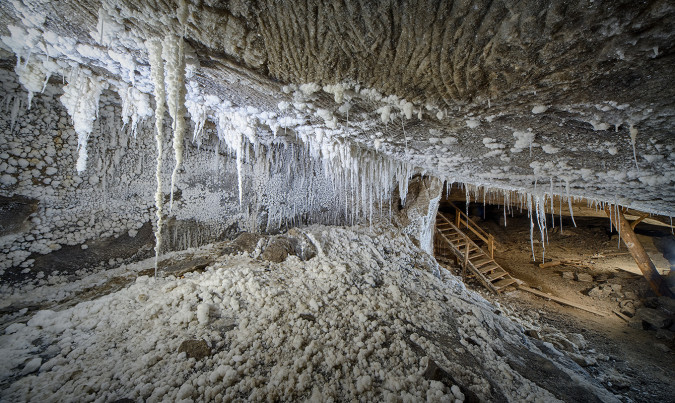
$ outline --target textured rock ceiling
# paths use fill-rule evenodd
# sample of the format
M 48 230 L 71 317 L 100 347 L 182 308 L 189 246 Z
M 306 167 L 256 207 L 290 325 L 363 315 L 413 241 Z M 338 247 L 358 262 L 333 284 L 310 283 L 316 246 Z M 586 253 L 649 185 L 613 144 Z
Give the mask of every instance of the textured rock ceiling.
M 0 3 L 0 36 L 6 65 L 16 59 L 46 58 L 57 63 L 54 75 L 66 75 L 75 65 L 86 66 L 92 73 L 152 93 L 146 39 L 182 34 L 187 42 L 188 101 L 203 107 L 204 114 L 212 120 L 208 94 L 230 103 L 254 125 L 262 143 L 279 135 L 302 134 L 305 141 L 324 142 L 329 138 L 402 161 L 444 179 L 495 188 L 533 192 L 550 191 L 619 204 L 666 215 L 675 215 L 675 88 L 673 84 L 675 7 L 668 1 L 456 1 L 452 2 L 336 1 L 189 1 L 186 25 L 180 24 L 176 12 L 179 4 L 169 1 L 89 0 L 71 1 L 25 0 Z

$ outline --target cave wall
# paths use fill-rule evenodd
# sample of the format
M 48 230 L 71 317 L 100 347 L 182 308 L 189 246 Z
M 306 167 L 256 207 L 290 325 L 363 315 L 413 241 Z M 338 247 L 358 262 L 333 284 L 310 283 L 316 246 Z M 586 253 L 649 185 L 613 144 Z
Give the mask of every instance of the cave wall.
M 3 112 L 0 116 L 0 277 L 15 280 L 117 265 L 122 262 L 152 256 L 154 252 L 156 144 L 154 134 L 154 117 L 139 123 L 135 138 L 130 127 L 122 122 L 120 100 L 116 92 L 106 91 L 102 94 L 97 118 L 87 144 L 89 157 L 86 171 L 76 173 L 77 139 L 71 120 L 59 99 L 62 94 L 59 76 L 47 84 L 43 94 L 34 94 L 29 110 L 27 95 L 11 71 L 0 69 L 0 81 L 4 96 L 0 101 Z M 336 196 L 321 164 L 313 160 L 297 145 L 280 144 L 256 155 L 252 149 L 242 168 L 243 199 L 240 205 L 236 160 L 221 143 L 212 128 L 207 128 L 198 141 L 186 140 L 185 161 L 176 185 L 173 210 L 169 213 L 170 180 L 174 162 L 171 140 L 171 122 L 166 120 L 164 142 L 163 186 L 166 218 L 163 251 L 179 250 L 233 237 L 242 231 L 271 233 L 308 222 L 344 223 L 344 213 L 338 206 L 342 199 Z
M 394 221 L 405 235 L 411 238 L 414 244 L 433 256 L 433 243 L 436 219 L 443 188 L 443 182 L 437 178 L 428 176 L 415 176 L 410 182 L 405 199 L 394 216 Z M 397 193 L 395 197 L 400 197 Z
M 10 200 L 19 196 L 31 201 L 36 207 L 21 218 L 22 225 L 3 228 L 0 261 L 0 271 L 15 275 L 22 268 L 27 275 L 34 263 L 44 261 L 41 257 L 67 247 L 71 266 L 92 264 L 124 257 L 128 258 L 144 250 L 143 256 L 153 252 L 154 240 L 151 229 L 154 216 L 155 168 L 155 144 L 151 119 L 142 123 L 134 139 L 129 126 L 123 127 L 118 97 L 110 92 L 103 93 L 98 117 L 88 143 L 89 156 L 87 169 L 79 175 L 74 168 L 77 155 L 77 137 L 68 114 L 59 101 L 60 87 L 48 85 L 44 94 L 34 96 L 29 110 L 25 91 L 20 89 L 12 72 L 0 69 L 5 97 L 2 105 L 7 113 L 0 114 L 0 195 Z M 194 246 L 236 232 L 242 221 L 237 198 L 233 190 L 237 182 L 231 158 L 189 147 L 187 151 L 188 157 L 177 191 L 178 195 L 167 233 L 166 250 Z M 169 181 L 172 166 L 166 163 L 163 174 L 164 180 Z M 40 268 L 48 273 L 58 269 L 45 262 Z M 94 245 L 107 249 L 107 253 L 87 249 Z M 172 150 L 167 135 L 165 150 Z M 96 262 L 86 258 L 96 253 Z M 122 248 L 111 247 L 117 243 L 126 245 Z M 101 244 L 102 238 L 110 241 Z

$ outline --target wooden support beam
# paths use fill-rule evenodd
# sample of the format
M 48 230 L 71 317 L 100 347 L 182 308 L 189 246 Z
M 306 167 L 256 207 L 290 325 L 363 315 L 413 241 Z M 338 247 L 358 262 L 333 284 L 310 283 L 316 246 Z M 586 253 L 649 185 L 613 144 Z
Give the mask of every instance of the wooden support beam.
M 589 207 L 587 199 L 580 199 L 571 201 L 574 217 L 587 217 L 604 218 L 605 214 L 601 208 Z M 449 202 L 466 203 L 467 197 L 463 189 L 452 188 L 449 197 L 444 194 L 441 200 L 441 206 L 445 205 Z M 672 228 L 670 216 L 648 215 L 639 221 L 647 224 Z M 570 213 L 567 201 L 563 199 L 562 209 L 560 209 L 561 203 L 560 196 L 556 195 L 554 198 L 554 204 L 555 216 L 557 217 L 561 214 L 569 218 Z M 640 211 L 628 208 L 624 213 L 628 220 L 638 220 L 645 213 Z M 503 205 L 505 201 L 501 195 L 497 194 L 492 195 L 488 194 L 486 198 L 488 204 L 496 204 Z M 470 195 L 469 200 L 473 203 L 483 204 L 483 195 L 482 193 L 475 197 Z M 510 203 L 512 208 L 519 209 L 520 203 L 517 197 L 512 197 Z M 546 202 L 545 211 L 550 215 L 550 202 Z
M 628 317 L 616 310 L 611 311 L 617 316 L 626 322 L 630 322 L 630 318 Z
M 635 220 L 630 224 L 632 230 L 634 230 L 637 225 L 642 221 L 650 215 L 647 213 L 643 213 Z
M 588 307 L 557 297 L 522 285 L 517 288 L 523 290 L 543 298 L 551 300 L 560 304 L 565 305 L 586 311 L 595 314 L 599 316 L 607 316 L 603 313 Z
M 608 207 L 605 211 L 622 238 L 625 245 L 637 264 L 643 275 L 646 279 L 656 295 L 674 297 L 673 293 L 671 292 L 666 283 L 656 269 L 653 263 L 638 239 L 630 224 L 624 215 L 620 208 L 614 208 Z

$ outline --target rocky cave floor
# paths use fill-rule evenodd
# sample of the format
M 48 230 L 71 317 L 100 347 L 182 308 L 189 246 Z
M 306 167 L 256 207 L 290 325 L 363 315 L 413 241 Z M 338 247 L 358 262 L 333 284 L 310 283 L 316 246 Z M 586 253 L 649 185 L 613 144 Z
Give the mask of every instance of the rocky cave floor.
M 495 236 L 499 246 L 495 252 L 495 259 L 514 277 L 525 282 L 528 286 L 600 312 L 602 316 L 564 305 L 512 288 L 498 296 L 490 293 L 475 280 L 469 278 L 467 283 L 470 288 L 497 305 L 524 327 L 528 336 L 550 342 L 561 350 L 580 354 L 574 359 L 607 388 L 625 401 L 675 402 L 675 345 L 674 300 L 655 297 L 623 243 L 618 248 L 618 236 L 616 232 L 610 233 L 608 219 L 576 217 L 576 228 L 569 217 L 563 217 L 563 228 L 560 232 L 560 218 L 556 216 L 556 228 L 549 228 L 545 257 L 547 264 L 542 267 L 542 248 L 536 223 L 534 231 L 534 244 L 537 261 L 533 262 L 530 241 L 530 221 L 526 214 L 506 217 L 507 227 L 499 211 L 492 211 L 494 220 L 472 216 L 481 226 Z M 671 270 L 675 265 L 675 238 L 667 228 L 641 224 L 636 229 L 639 238 L 658 270 L 672 286 L 675 275 Z M 556 338 L 560 332 L 566 335 L 581 334 L 585 341 L 576 345 L 567 345 Z M 461 276 L 460 270 L 455 268 L 454 273 Z
M 675 380 L 673 327 L 657 330 L 642 319 L 673 319 L 672 304 L 653 297 L 624 249 L 618 251 L 616 235 L 607 234 L 605 221 L 577 218 L 577 229 L 566 223 L 562 233 L 551 228 L 546 258 L 566 263 L 541 269 L 532 259 L 527 217 L 508 218 L 507 228 L 489 220 L 480 223 L 498 239 L 497 260 L 515 276 L 532 287 L 603 312 L 602 317 L 513 290 L 494 297 L 469 279 L 468 290 L 410 242 L 389 225 L 358 227 L 309 227 L 270 237 L 244 233 L 235 240 L 166 255 L 160 262 L 160 278 L 154 283 L 151 259 L 106 270 L 83 271 L 69 281 L 67 276 L 40 279 L 20 287 L 3 286 L 0 349 L 6 358 L 0 365 L 0 397 L 4 400 L 178 400 L 317 399 L 326 401 L 352 399 L 454 401 L 613 401 L 673 401 Z M 661 233 L 659 237 L 641 236 L 659 270 L 668 269 L 668 261 L 657 256 L 673 236 Z M 616 310 L 631 318 L 628 323 L 612 312 Z

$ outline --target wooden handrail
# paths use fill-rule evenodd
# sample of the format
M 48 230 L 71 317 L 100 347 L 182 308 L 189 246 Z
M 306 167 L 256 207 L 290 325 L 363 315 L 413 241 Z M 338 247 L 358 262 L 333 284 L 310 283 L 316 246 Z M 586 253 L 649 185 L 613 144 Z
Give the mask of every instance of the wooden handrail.
M 487 238 L 489 234 L 481 228 L 460 209 L 453 203 L 449 203 L 455 210 L 457 216 L 461 217 L 459 220 L 461 224 L 461 218 L 463 218 L 465 223 L 474 233 L 482 238 Z M 462 227 L 457 226 L 460 228 Z
M 468 267 L 469 258 L 470 252 L 470 241 L 469 237 L 465 235 L 465 245 L 466 243 L 465 252 L 463 266 L 463 278 L 466 278 L 466 271 Z
M 482 283 L 490 290 L 496 293 L 499 292 L 494 288 L 493 284 L 471 265 L 470 261 L 471 245 L 477 246 L 476 244 L 449 220 L 449 219 L 439 212 L 439 216 L 459 234 L 464 234 L 464 240 L 466 243 L 463 253 L 462 250 L 461 240 L 458 245 L 454 246 L 452 242 L 444 235 L 442 231 L 437 228 L 435 230 L 436 234 L 444 240 L 447 245 L 456 250 L 455 254 L 460 258 L 457 261 L 462 268 L 462 277 L 465 278 L 467 269 L 477 276 Z
M 449 203 L 455 210 L 455 227 L 461 228 L 462 223 L 466 224 L 466 228 L 472 232 L 479 238 L 484 241 L 487 245 L 491 258 L 494 258 L 494 244 L 495 244 L 493 235 L 489 234 L 480 227 L 463 212 L 453 203 Z

